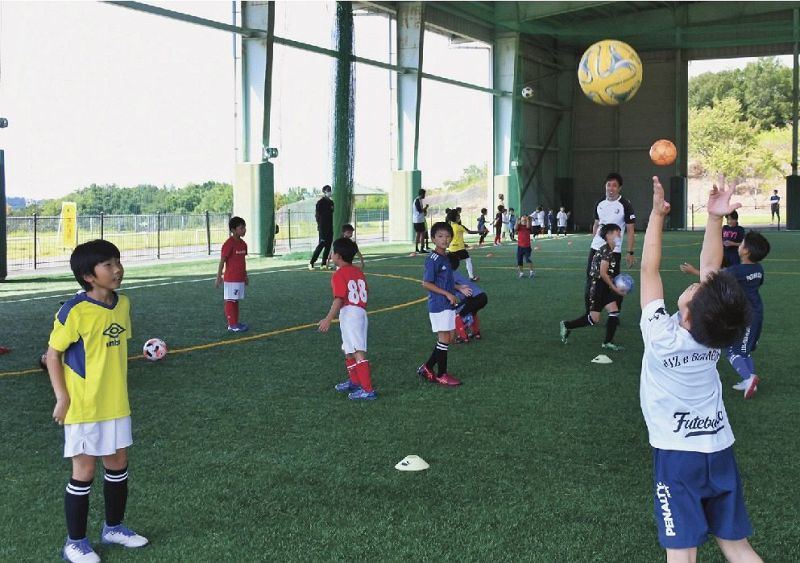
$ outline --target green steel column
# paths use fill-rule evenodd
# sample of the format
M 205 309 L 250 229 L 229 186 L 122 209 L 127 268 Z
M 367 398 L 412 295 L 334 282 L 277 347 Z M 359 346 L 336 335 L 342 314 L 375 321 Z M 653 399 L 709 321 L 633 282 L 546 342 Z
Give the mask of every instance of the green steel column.
M 8 272 L 7 265 L 7 248 L 6 199 L 5 172 L 4 151 L 0 149 L 0 238 L 0 281 L 5 280 Z
M 265 149 L 269 146 L 274 34 L 275 2 L 247 2 L 242 4 L 242 22 L 244 27 L 266 31 L 263 37 L 242 37 L 241 70 L 241 163 L 237 164 L 234 186 L 234 204 L 233 213 L 243 217 L 248 225 L 250 248 L 252 255 L 269 256 L 273 254 L 275 221 L 274 196 L 274 177 L 272 164 L 266 161 Z
M 494 96 L 493 101 L 493 171 L 494 175 L 493 192 L 489 194 L 488 208 L 493 208 L 500 194 L 505 196 L 506 205 L 520 211 L 520 196 L 517 166 L 512 166 L 512 161 L 519 164 L 519 127 L 521 106 L 518 100 L 518 89 L 519 35 L 514 32 L 495 35 L 493 54 L 493 89 L 512 92 L 512 95 Z
M 798 66 L 798 44 L 800 28 L 800 10 L 794 8 L 793 13 L 793 33 L 794 37 L 793 60 L 793 108 L 792 131 L 792 155 L 791 159 L 792 171 L 792 175 L 796 176 L 798 172 L 798 99 L 800 96 L 800 91 L 799 84 L 800 70 Z
M 406 241 L 413 240 L 411 217 L 411 208 L 412 202 L 421 186 L 421 173 L 418 169 L 419 129 L 423 56 L 424 22 L 424 2 L 399 2 L 397 6 L 397 63 L 401 70 L 397 74 L 397 164 L 398 170 L 394 171 L 392 189 L 389 195 L 390 226 L 390 238 L 394 241 Z
M 332 196 L 334 203 L 334 235 L 339 236 L 341 225 L 350 222 L 353 205 L 354 131 L 354 84 L 355 67 L 352 59 L 354 44 L 352 1 L 337 1 L 335 46 L 339 55 L 335 62 L 335 97 L 333 121 L 333 191 Z

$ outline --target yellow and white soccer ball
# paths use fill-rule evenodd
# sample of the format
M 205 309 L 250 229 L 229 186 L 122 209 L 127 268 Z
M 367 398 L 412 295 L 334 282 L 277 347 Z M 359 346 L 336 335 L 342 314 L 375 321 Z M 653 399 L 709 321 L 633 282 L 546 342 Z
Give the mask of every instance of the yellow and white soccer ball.
M 641 60 L 636 52 L 630 45 L 618 40 L 606 39 L 593 44 L 586 50 L 581 58 L 578 68 L 578 78 L 581 89 L 588 98 L 598 104 L 608 106 L 616 106 L 631 99 L 636 93 L 641 85 L 643 73 Z

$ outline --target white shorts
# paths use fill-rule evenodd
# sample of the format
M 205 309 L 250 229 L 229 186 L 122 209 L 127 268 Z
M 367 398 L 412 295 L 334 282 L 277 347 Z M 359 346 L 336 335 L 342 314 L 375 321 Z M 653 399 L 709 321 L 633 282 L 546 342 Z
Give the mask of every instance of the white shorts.
M 224 300 L 228 301 L 235 300 L 243 300 L 245 296 L 245 282 L 224 282 Z
M 367 339 L 368 319 L 365 308 L 355 306 L 345 306 L 340 310 L 339 315 L 340 327 L 342 338 L 342 349 L 345 354 L 352 354 L 358 351 L 367 352 Z
M 65 442 L 64 449 L 64 458 L 71 458 L 80 454 L 84 454 L 97 457 L 115 454 L 118 449 L 126 448 L 132 445 L 131 416 L 98 422 L 92 422 L 69 424 L 64 425 Z
M 436 313 L 429 313 L 432 331 L 435 333 L 441 332 L 450 331 L 455 329 L 455 317 L 456 313 L 454 309 L 451 309 Z

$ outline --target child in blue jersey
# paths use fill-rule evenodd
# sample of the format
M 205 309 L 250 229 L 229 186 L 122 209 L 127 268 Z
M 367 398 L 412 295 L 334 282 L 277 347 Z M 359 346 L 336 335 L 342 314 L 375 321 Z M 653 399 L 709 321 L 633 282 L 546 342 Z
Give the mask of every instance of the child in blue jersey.
M 69 260 L 76 280 L 85 290 L 63 304 L 56 315 L 47 353 L 47 368 L 56 399 L 53 420 L 64 427 L 65 438 L 64 457 L 72 458 L 72 471 L 64 499 L 68 535 L 62 554 L 65 560 L 77 563 L 94 563 L 100 561 L 86 536 L 90 492 L 98 457 L 102 458 L 104 473 L 105 522 L 100 535 L 100 543 L 121 545 L 128 548 L 142 547 L 149 542 L 122 524 L 128 495 L 128 464 L 127 449 L 132 443 L 131 422 L 127 386 L 127 342 L 131 337 L 130 305 L 127 297 L 116 292 L 121 284 L 124 272 L 117 247 L 105 240 L 95 240 L 76 246 Z
M 429 359 L 417 369 L 417 373 L 426 380 L 449 386 L 459 386 L 462 382 L 447 372 L 447 356 L 451 335 L 455 328 L 455 307 L 459 304 L 455 293 L 458 289 L 468 296 L 472 293 L 468 286 L 456 286 L 446 250 L 453 236 L 452 227 L 445 222 L 437 222 L 431 228 L 431 238 L 434 244 L 434 251 L 429 254 L 425 263 L 422 286 L 428 291 L 428 308 L 432 331 L 437 334 L 437 342 Z M 438 365 L 437 372 L 432 371 Z
M 481 215 L 477 219 L 477 231 L 480 236 L 479 241 L 479 246 L 482 246 L 485 238 L 489 231 L 486 225 L 487 223 L 487 215 L 488 211 L 485 207 L 480 210 Z
M 767 239 L 756 231 L 751 230 L 745 236 L 738 248 L 739 263 L 729 266 L 724 270 L 733 274 L 747 296 L 752 310 L 751 321 L 745 332 L 744 336 L 726 349 L 726 355 L 731 365 L 740 377 L 740 381 L 732 387 L 736 390 L 743 391 L 745 400 L 751 398 L 757 390 L 760 379 L 756 374 L 751 354 L 756 349 L 761 332 L 763 321 L 763 304 L 758 290 L 764 281 L 764 271 L 760 262 L 770 253 L 770 245 Z M 699 270 L 687 262 L 679 266 L 682 271 L 699 276 Z
M 456 287 L 468 287 L 472 292 L 468 296 L 457 288 L 455 294 L 459 301 L 456 311 L 455 324 L 457 342 L 468 342 L 470 337 L 481 340 L 480 327 L 480 321 L 477 313 L 488 304 L 488 296 L 475 281 L 461 274 L 458 270 L 460 259 L 451 252 L 448 256 L 450 262 Z
M 647 426 L 653 461 L 653 506 L 659 541 L 666 551 L 668 563 L 697 561 L 697 549 L 712 534 L 728 562 L 762 562 L 746 538 L 753 533 L 744 502 L 742 484 L 732 446 L 734 438 L 722 398 L 722 387 L 716 365 L 722 348 L 742 337 L 749 322 L 748 299 L 732 274 L 719 270 L 723 254 L 721 231 L 723 218 L 739 205 L 730 203 L 731 191 L 712 188 L 707 205 L 708 218 L 700 258 L 700 283 L 693 283 L 678 297 L 676 314 L 667 314 L 660 271 L 664 219 L 670 209 L 658 178 L 653 177 L 653 203 L 645 235 L 640 273 L 641 329 L 644 345 L 640 382 L 640 405 Z

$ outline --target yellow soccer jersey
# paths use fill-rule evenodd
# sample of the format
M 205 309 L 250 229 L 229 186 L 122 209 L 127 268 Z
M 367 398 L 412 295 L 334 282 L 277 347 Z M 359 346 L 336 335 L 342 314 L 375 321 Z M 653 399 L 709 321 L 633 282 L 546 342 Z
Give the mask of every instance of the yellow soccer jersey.
M 456 252 L 462 250 L 466 248 L 464 240 L 464 234 L 466 231 L 465 227 L 458 223 L 450 223 L 453 230 L 453 237 L 449 246 L 448 247 L 448 252 Z
M 112 306 L 93 300 L 83 291 L 65 303 L 56 315 L 49 341 L 51 347 L 63 353 L 63 361 L 65 382 L 70 398 L 70 404 L 64 423 L 69 424 L 103 421 L 130 416 L 127 386 L 127 341 L 132 335 L 130 315 L 130 302 L 126 296 L 115 294 L 115 302 Z

